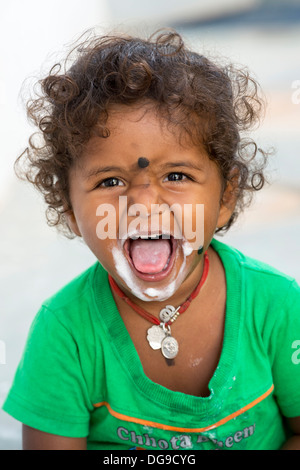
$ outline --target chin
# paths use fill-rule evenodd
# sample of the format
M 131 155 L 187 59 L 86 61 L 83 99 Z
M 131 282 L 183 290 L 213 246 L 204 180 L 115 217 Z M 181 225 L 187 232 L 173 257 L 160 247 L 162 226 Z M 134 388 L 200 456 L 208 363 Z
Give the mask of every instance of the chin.
M 140 233 L 136 233 L 119 242 L 112 250 L 115 273 L 122 285 L 136 297 L 143 301 L 165 301 L 174 295 L 188 275 L 188 267 L 187 258 L 192 252 L 190 245 L 184 240 L 175 239 L 171 233 L 169 237 L 161 233 L 152 234 L 148 237 Z M 134 255 L 133 257 L 134 243 L 141 249 L 145 246 L 153 245 L 153 251 L 159 245 L 164 247 L 164 254 L 165 258 L 159 263 L 151 265 L 147 270 L 143 264 L 141 271 Z

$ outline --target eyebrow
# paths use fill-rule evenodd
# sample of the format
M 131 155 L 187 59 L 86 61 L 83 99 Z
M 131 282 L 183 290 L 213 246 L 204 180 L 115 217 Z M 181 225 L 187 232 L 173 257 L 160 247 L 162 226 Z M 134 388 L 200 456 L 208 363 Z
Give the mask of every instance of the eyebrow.
M 180 161 L 178 162 L 168 162 L 163 165 L 162 166 L 162 167 L 167 169 L 169 168 L 180 167 L 184 167 L 194 169 L 199 171 L 203 171 L 203 167 L 201 165 L 197 165 L 193 163 L 185 161 Z
M 91 170 L 84 172 L 84 178 L 87 179 L 98 176 L 100 174 L 104 173 L 108 173 L 112 171 L 116 171 L 120 172 L 125 170 L 120 167 L 116 166 L 108 166 L 106 167 L 100 167 L 92 168 Z
M 84 172 L 84 178 L 88 180 L 89 179 L 97 176 L 100 174 L 107 173 L 115 171 L 120 172 L 124 172 L 124 168 L 116 166 L 108 166 L 104 167 L 100 167 L 92 168 L 91 170 Z M 164 169 L 169 169 L 178 167 L 182 167 L 194 169 L 200 171 L 204 170 L 203 169 L 199 164 L 199 166 L 193 163 L 184 161 L 181 161 L 177 162 L 168 162 L 160 166 Z M 136 165 L 137 164 L 132 165 L 135 167 Z

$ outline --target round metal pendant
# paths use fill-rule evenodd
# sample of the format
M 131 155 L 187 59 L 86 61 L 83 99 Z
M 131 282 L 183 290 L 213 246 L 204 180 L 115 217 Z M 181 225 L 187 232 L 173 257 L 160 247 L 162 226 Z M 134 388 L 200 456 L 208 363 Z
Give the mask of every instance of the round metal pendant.
M 161 348 L 162 340 L 165 338 L 166 334 L 162 328 L 158 325 L 153 326 L 147 330 L 147 339 L 151 348 L 155 350 L 157 350 Z
M 170 336 L 166 336 L 162 341 L 161 346 L 163 356 L 168 359 L 172 359 L 176 357 L 178 353 L 179 350 L 178 343 L 174 337 Z

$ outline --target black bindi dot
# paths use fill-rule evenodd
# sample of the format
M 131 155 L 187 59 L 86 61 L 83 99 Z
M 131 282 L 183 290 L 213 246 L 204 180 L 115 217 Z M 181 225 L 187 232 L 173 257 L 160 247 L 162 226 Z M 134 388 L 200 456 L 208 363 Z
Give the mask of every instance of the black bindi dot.
M 138 160 L 138 166 L 141 168 L 147 168 L 145 167 L 149 166 L 149 162 L 150 163 L 148 159 L 144 157 L 140 157 Z

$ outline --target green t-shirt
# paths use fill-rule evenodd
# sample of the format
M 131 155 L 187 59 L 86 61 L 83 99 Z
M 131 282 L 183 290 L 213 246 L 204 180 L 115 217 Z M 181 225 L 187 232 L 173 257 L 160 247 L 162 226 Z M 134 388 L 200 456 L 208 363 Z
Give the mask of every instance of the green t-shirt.
M 279 449 L 287 438 L 283 416 L 290 417 L 300 416 L 300 289 L 294 280 L 214 239 L 211 244 L 219 255 L 225 268 L 227 287 L 226 316 L 223 346 L 219 363 L 209 383 L 210 395 L 206 397 L 197 397 L 173 391 L 153 382 L 145 375 L 137 353 L 117 309 L 110 290 L 107 274 L 98 262 L 44 303 L 32 325 L 24 352 L 10 392 L 2 408 L 21 422 L 45 432 L 70 437 L 87 437 L 89 449 L 124 449 L 141 448 L 151 450 L 250 449 Z

